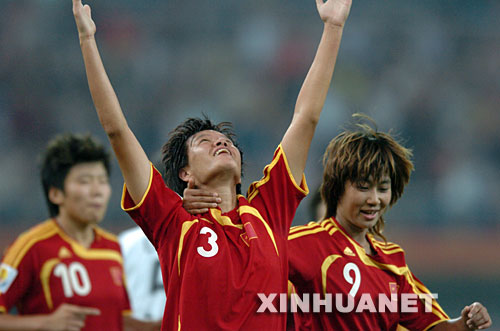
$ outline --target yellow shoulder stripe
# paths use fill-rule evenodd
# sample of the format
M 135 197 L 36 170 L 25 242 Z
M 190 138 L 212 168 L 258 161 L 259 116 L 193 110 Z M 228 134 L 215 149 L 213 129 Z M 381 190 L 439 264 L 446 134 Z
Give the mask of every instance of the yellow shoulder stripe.
M 56 225 L 54 224 L 52 220 L 48 220 L 43 222 L 20 235 L 13 244 L 8 250 L 4 258 L 4 262 L 16 269 L 26 254 L 33 245 L 56 234 L 58 230 Z

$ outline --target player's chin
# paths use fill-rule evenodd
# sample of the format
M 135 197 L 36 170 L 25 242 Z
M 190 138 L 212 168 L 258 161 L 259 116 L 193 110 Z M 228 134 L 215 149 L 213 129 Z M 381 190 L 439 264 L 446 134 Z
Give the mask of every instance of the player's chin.
M 89 213 L 87 216 L 87 223 L 92 224 L 96 224 L 100 223 L 104 219 L 105 213 L 105 211 L 101 212 L 97 212 Z

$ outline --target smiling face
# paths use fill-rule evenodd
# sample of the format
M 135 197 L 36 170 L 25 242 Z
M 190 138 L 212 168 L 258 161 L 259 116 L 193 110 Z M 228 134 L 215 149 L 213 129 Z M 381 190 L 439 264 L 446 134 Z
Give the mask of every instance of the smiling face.
M 364 232 L 375 226 L 390 204 L 392 195 L 391 188 L 391 179 L 387 176 L 382 176 L 379 181 L 374 181 L 371 176 L 368 180 L 355 182 L 347 181 L 345 185 L 345 190 L 343 194 L 340 198 L 337 207 L 336 218 L 343 227 L 349 232 Z
M 77 223 L 86 224 L 96 224 L 102 220 L 106 212 L 111 192 L 108 175 L 105 167 L 102 162 L 89 162 L 77 164 L 71 168 L 64 181 L 64 191 L 53 187 L 51 188 L 49 194 L 51 201 L 59 207 L 59 216 Z
M 197 184 L 206 184 L 211 183 L 215 180 L 234 180 L 234 184 L 241 184 L 241 156 L 239 150 L 227 136 L 217 131 L 211 130 L 203 130 L 190 137 L 186 142 L 188 158 L 188 165 L 180 171 L 179 175 L 186 183 L 190 178 Z

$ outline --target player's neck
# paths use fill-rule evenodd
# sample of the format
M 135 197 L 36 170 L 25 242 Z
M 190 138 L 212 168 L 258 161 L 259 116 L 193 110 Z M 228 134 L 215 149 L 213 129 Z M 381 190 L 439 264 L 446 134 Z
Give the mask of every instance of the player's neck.
M 366 253 L 369 254 L 375 253 L 372 250 L 370 243 L 367 237 L 368 232 L 368 228 L 361 228 L 356 226 L 350 222 L 346 221 L 341 218 L 337 218 L 337 220 L 351 238 L 357 242 L 360 246 L 364 248 Z
M 83 223 L 73 220 L 66 216 L 60 214 L 55 218 L 57 223 L 68 236 L 86 248 L 90 247 L 94 239 L 94 231 L 92 225 Z
M 232 210 L 236 207 L 237 201 L 236 186 L 231 184 L 232 185 L 200 185 L 199 189 L 200 188 L 212 192 L 216 192 L 221 199 L 221 203 L 219 204 L 220 210 L 224 213 L 228 212 Z

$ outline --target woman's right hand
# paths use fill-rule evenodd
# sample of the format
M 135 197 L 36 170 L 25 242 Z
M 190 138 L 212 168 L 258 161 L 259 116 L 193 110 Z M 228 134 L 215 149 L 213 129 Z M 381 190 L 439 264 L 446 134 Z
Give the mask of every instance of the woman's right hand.
M 96 26 L 91 16 L 91 9 L 89 5 L 82 5 L 82 0 L 73 0 L 73 12 L 78 31 L 80 41 L 94 37 L 96 30 Z

